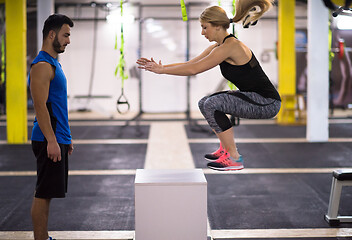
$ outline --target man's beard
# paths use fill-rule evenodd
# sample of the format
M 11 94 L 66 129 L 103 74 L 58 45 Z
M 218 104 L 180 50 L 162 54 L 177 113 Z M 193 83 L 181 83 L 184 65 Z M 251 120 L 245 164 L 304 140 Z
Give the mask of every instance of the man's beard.
M 62 51 L 61 47 L 63 46 L 59 43 L 57 36 L 56 35 L 53 43 L 53 46 L 54 50 L 58 53 L 62 53 L 66 50 L 64 48 Z

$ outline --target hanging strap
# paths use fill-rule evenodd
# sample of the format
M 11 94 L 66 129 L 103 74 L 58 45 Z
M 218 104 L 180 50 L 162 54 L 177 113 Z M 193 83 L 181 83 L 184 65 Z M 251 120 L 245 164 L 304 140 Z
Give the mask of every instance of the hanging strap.
M 5 29 L 6 27 L 4 23 L 5 23 L 5 13 L 4 8 L 3 6 L 0 10 L 1 12 L 1 17 L 0 22 L 3 26 L 3 29 L 1 33 L 1 68 L 0 73 L 1 71 L 0 78 L 0 85 L 4 83 L 5 81 L 6 62 L 5 53 Z
M 236 0 L 233 0 L 232 3 L 233 11 L 232 12 L 234 17 L 236 13 L 236 8 L 235 3 L 236 5 Z
M 235 90 L 237 89 L 235 85 L 230 81 L 227 82 L 227 83 L 229 87 L 231 90 Z M 235 5 L 236 1 L 234 0 L 232 2 L 233 11 L 232 9 L 233 18 L 234 17 L 236 13 L 236 9 Z M 232 35 L 236 37 L 234 38 L 238 38 L 234 35 L 236 34 L 235 31 L 235 24 L 233 24 L 233 33 Z M 231 36 L 231 34 L 227 36 L 224 40 L 224 42 L 226 38 Z
M 5 81 L 5 41 L 4 34 L 2 34 L 1 37 L 1 70 L 0 81 L 0 85 L 4 83 Z
M 184 1 L 185 0 L 180 0 L 182 15 L 183 22 L 184 21 L 188 21 L 187 13 L 186 8 Z
M 332 63 L 335 55 L 333 51 L 332 50 L 332 36 L 331 23 L 329 20 L 329 40 L 328 38 L 329 44 L 329 72 L 331 72 L 332 68 Z
M 130 105 L 125 95 L 124 94 L 124 81 L 129 78 L 128 77 L 128 76 L 125 70 L 126 70 L 126 63 L 124 57 L 124 45 L 123 24 L 123 0 L 120 0 L 121 18 L 121 38 L 120 53 L 119 62 L 115 70 L 115 75 L 116 77 L 118 73 L 121 80 L 121 94 L 118 99 L 117 102 L 117 111 L 122 114 L 127 113 L 130 109 Z M 127 105 L 127 110 L 123 111 L 120 109 L 121 105 Z M 117 35 L 115 35 L 115 48 L 117 51 Z

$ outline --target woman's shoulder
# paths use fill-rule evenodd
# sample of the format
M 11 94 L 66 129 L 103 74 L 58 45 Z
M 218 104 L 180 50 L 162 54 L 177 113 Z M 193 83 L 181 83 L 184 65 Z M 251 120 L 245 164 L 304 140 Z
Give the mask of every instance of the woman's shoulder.
M 211 45 L 204 51 L 207 52 L 209 54 L 211 52 L 216 48 L 220 46 L 216 43 L 215 43 Z
M 231 38 L 231 40 L 225 41 L 221 46 L 227 50 L 225 51 L 231 52 L 237 55 L 237 54 L 241 54 L 240 55 L 245 53 L 247 55 L 251 52 L 250 48 L 245 45 L 244 43 L 239 40 L 235 38 Z
M 223 43 L 222 45 L 225 46 L 235 48 L 241 48 L 246 45 L 241 41 L 238 39 L 234 37 L 232 38 L 230 38 Z
M 227 51 L 230 53 L 231 57 L 229 58 L 229 62 L 233 63 L 231 64 L 241 65 L 247 62 L 251 59 L 252 55 L 252 52 L 249 47 L 247 47 L 244 43 L 237 39 L 233 38 L 232 41 L 227 41 L 223 44 Z
M 219 44 L 217 43 L 215 43 L 213 44 L 208 47 L 209 49 L 213 49 L 219 46 Z

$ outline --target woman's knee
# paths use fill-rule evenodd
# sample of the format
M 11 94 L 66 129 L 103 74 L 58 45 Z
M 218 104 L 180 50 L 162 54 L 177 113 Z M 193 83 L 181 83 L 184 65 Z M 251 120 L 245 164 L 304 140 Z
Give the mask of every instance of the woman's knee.
M 201 111 L 204 111 L 204 104 L 205 102 L 208 98 L 208 96 L 203 97 L 201 100 L 198 101 L 198 106 Z
M 221 107 L 220 107 L 223 103 L 222 101 L 218 101 L 220 100 L 213 97 L 210 97 L 205 100 L 207 101 L 204 101 L 203 106 L 204 111 L 213 113 L 217 110 L 221 110 Z

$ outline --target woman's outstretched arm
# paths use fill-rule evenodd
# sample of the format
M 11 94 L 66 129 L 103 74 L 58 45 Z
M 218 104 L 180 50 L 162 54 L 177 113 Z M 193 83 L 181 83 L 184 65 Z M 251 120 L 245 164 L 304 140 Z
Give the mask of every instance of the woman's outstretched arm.
M 137 64 L 139 64 L 139 68 L 156 73 L 160 74 L 164 74 L 186 76 L 195 75 L 202 72 L 206 71 L 216 66 L 226 59 L 230 57 L 230 52 L 227 46 L 222 45 L 217 47 L 217 44 L 214 44 L 206 49 L 204 52 L 195 58 L 189 61 L 184 63 L 176 64 L 162 65 L 160 60 L 158 64 L 152 57 L 150 60 L 143 58 L 137 60 Z

